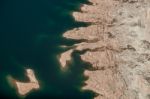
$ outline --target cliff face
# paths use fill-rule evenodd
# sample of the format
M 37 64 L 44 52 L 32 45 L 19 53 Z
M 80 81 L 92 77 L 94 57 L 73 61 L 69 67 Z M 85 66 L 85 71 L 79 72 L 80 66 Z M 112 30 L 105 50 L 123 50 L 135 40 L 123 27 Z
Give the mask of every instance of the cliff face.
M 86 82 L 87 85 L 82 88 L 85 89 L 89 89 L 99 94 L 95 99 L 150 99 L 150 27 L 150 0 L 89 0 L 94 4 L 90 5 L 83 5 L 81 8 L 82 12 L 74 12 L 73 15 L 76 21 L 90 22 L 92 23 L 90 26 L 86 27 L 75 28 L 75 29 L 68 31 L 62 35 L 66 38 L 77 39 L 79 40 L 82 39 L 86 40 L 83 42 L 78 44 L 74 44 L 75 48 L 65 52 L 65 56 L 62 54 L 60 58 L 62 64 L 65 69 L 65 64 L 70 58 L 65 59 L 66 55 L 68 58 L 74 50 L 83 50 L 88 49 L 86 53 L 81 55 L 82 60 L 88 62 L 92 64 L 92 70 L 86 70 L 84 74 L 90 78 Z

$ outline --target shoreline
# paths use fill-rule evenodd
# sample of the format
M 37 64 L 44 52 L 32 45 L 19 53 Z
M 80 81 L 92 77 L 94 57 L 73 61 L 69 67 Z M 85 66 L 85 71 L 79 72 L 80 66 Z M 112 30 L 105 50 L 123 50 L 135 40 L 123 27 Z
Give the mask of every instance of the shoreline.
M 11 75 L 7 77 L 8 82 L 12 88 L 14 88 L 17 92 L 17 93 L 20 97 L 24 97 L 31 92 L 31 91 L 40 89 L 40 87 L 39 83 L 36 78 L 33 70 L 31 69 L 26 69 L 26 74 L 29 79 L 29 81 L 27 82 L 22 82 L 17 80 L 12 77 L 11 76 Z
M 88 22 L 92 23 L 90 26 L 84 27 L 75 28 L 64 33 L 63 37 L 67 39 L 72 39 L 79 40 L 83 39 L 87 41 L 91 41 L 95 39 L 95 42 L 82 42 L 74 45 L 77 46 L 70 50 L 79 50 L 81 51 L 86 49 L 90 49 L 84 54 L 79 55 L 83 61 L 91 63 L 94 71 L 89 70 L 85 70 L 84 75 L 90 77 L 86 82 L 85 80 L 86 85 L 81 90 L 92 90 L 99 95 L 93 99 L 134 99 L 137 97 L 140 99 L 148 99 L 150 92 L 150 86 L 147 86 L 147 84 L 150 84 L 146 78 L 150 78 L 150 74 L 148 72 L 150 69 L 147 65 L 150 65 L 150 63 L 147 59 L 150 55 L 149 47 L 150 45 L 150 40 L 148 39 L 150 36 L 148 31 L 150 31 L 148 28 L 150 25 L 150 21 L 144 21 L 150 19 L 150 12 L 149 8 L 150 2 L 146 0 L 140 0 L 142 1 L 134 0 L 129 0 L 125 1 L 119 0 L 88 0 L 93 3 L 90 5 L 83 4 L 81 7 L 82 12 L 73 12 L 72 15 L 76 21 L 84 22 Z M 67 54 L 63 57 L 60 58 L 65 60 L 65 56 L 69 56 L 72 54 L 66 52 Z M 63 60 L 63 62 L 59 62 L 62 64 L 67 62 Z M 143 71 L 144 75 L 138 73 Z M 66 63 L 63 67 L 65 68 Z

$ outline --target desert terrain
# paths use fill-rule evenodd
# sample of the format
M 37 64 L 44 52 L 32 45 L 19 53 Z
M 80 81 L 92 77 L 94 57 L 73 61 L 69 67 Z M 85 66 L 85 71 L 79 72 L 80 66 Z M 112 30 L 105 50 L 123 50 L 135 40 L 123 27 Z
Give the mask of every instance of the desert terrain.
M 87 22 L 91 24 L 86 27 L 75 28 L 64 33 L 63 36 L 67 39 L 85 40 L 83 42 L 75 44 L 75 47 L 65 52 L 60 55 L 60 63 L 62 64 L 62 68 L 66 69 L 67 65 L 67 61 L 71 61 L 71 54 L 76 50 L 81 51 L 87 49 L 86 53 L 80 55 L 82 60 L 88 62 L 92 64 L 91 69 L 85 70 L 84 75 L 90 77 L 85 83 L 87 84 L 81 90 L 91 90 L 98 94 L 94 99 L 150 99 L 150 38 L 150 1 L 148 0 L 88 0 L 93 4 L 89 5 L 83 4 L 81 7 L 81 12 L 73 12 L 72 14 L 76 21 Z

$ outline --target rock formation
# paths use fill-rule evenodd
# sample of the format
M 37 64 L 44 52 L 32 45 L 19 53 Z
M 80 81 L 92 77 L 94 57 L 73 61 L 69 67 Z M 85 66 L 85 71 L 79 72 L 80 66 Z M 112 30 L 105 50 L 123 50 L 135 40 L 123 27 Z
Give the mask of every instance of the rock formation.
M 81 12 L 73 12 L 72 16 L 73 15 L 76 21 L 89 22 L 92 24 L 86 27 L 81 27 L 70 30 L 64 33 L 63 37 L 71 39 L 75 39 L 79 40 L 84 39 L 84 42 L 75 44 L 75 48 L 65 52 L 60 59 L 62 64 L 65 69 L 66 61 L 65 56 L 70 57 L 71 53 L 75 50 L 81 50 L 88 49 L 86 53 L 81 55 L 81 60 L 92 63 L 92 69 L 84 72 L 85 76 L 89 76 L 89 78 L 86 82 L 87 85 L 83 87 L 83 90 L 88 89 L 92 90 L 99 95 L 94 99 L 150 99 L 150 27 L 150 0 L 89 0 L 93 5 L 83 5 L 81 8 Z M 71 58 L 67 58 L 67 61 L 72 59 Z
M 27 74 L 26 74 L 29 79 L 29 82 L 24 82 L 18 81 L 16 80 L 11 77 L 11 79 L 9 76 L 9 80 L 11 80 L 11 84 L 12 82 L 15 86 L 19 94 L 19 95 L 24 96 L 28 94 L 28 93 L 34 89 L 39 89 L 40 88 L 39 83 L 36 78 L 34 73 L 32 69 L 26 69 Z

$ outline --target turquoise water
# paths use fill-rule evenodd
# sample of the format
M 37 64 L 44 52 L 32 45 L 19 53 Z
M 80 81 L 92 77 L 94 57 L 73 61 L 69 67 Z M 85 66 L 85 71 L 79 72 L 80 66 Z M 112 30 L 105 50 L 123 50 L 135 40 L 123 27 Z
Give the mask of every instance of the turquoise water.
M 85 0 L 1 0 L 0 3 L 0 83 L 1 81 L 0 88 L 0 96 L 4 98 L 18 99 L 19 98 L 15 90 L 16 89 L 11 88 L 6 79 L 9 74 L 14 78 L 18 80 L 24 81 L 28 81 L 28 79 L 25 75 L 25 68 L 32 68 L 35 72 L 36 76 L 40 83 L 41 89 L 36 91 L 32 91 L 25 99 L 37 99 L 37 98 L 41 99 L 45 98 L 46 99 L 92 99 L 95 95 L 91 90 L 81 91 L 80 88 L 84 85 L 84 81 L 89 78 L 83 76 L 83 72 L 89 64 L 82 62 L 79 56 L 81 52 L 73 52 L 73 63 L 68 64 L 69 68 L 67 72 L 61 72 L 60 65 L 58 61 L 57 56 L 58 55 L 66 50 L 60 47 L 62 45 L 72 45 L 81 41 L 71 40 L 67 40 L 61 37 L 64 32 L 73 28 L 83 26 L 87 26 L 87 24 L 82 22 L 75 22 L 73 17 L 71 15 L 71 11 L 80 11 L 79 6 L 84 3 L 90 4 Z

